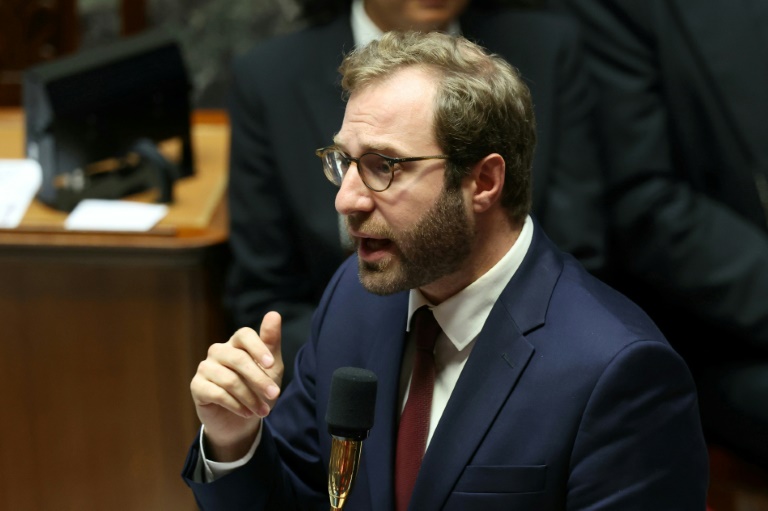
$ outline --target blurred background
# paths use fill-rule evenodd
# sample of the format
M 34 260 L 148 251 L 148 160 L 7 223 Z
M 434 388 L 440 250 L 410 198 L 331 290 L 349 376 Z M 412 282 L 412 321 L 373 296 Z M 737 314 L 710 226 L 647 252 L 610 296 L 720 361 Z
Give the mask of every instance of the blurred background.
M 0 0 L 0 85 L 4 89 L 0 94 L 0 104 L 14 104 L 18 102 L 14 92 L 21 78 L 21 70 L 28 65 L 49 60 L 78 50 L 101 46 L 129 34 L 155 27 L 166 26 L 178 29 L 189 73 L 194 85 L 193 106 L 200 108 L 224 108 L 229 64 L 233 55 L 242 52 L 260 40 L 298 28 L 298 8 L 293 0 L 79 0 Z
M 0 159 L 24 157 L 23 112 L 20 108 L 23 70 L 83 50 L 99 48 L 154 27 L 171 27 L 177 34 L 191 81 L 197 179 L 179 184 L 175 212 L 150 234 L 66 233 L 62 226 L 65 215 L 34 203 L 19 229 L 0 230 L 0 404 L 4 413 L 0 426 L 0 511 L 89 510 L 193 510 L 195 506 L 179 475 L 187 448 L 199 426 L 189 396 L 189 382 L 208 345 L 232 332 L 221 299 L 222 274 L 227 261 L 227 218 L 225 194 L 228 164 L 229 130 L 226 109 L 231 61 L 259 41 L 301 28 L 297 0 L 0 0 Z M 716 511 L 768 511 L 767 475 L 720 450 L 712 449 L 712 498 Z
M 79 510 L 171 511 L 195 509 L 194 499 L 179 477 L 186 452 L 199 427 L 189 395 L 189 382 L 210 343 L 226 339 L 229 331 L 221 301 L 222 273 L 227 261 L 228 223 L 225 197 L 229 140 L 228 120 L 224 110 L 231 57 L 261 40 L 297 28 L 295 4 L 290 0 L 0 0 L 0 160 L 8 162 L 25 157 L 25 119 L 33 117 L 22 109 L 22 83 L 25 69 L 84 51 L 101 48 L 152 28 L 171 27 L 176 31 L 192 88 L 190 95 L 195 176 L 175 183 L 173 207 L 152 231 L 127 233 L 67 231 L 63 225 L 68 214 L 33 200 L 18 228 L 0 228 L 0 404 L 4 413 L 0 426 L 0 511 Z M 71 109 L 81 99 L 76 93 L 62 103 Z M 145 193 L 130 198 L 151 203 L 154 197 Z M 107 115 L 117 125 L 124 123 L 121 115 Z
M 234 55 L 243 52 L 259 40 L 292 30 L 299 25 L 296 19 L 298 9 L 293 0 L 146 0 L 146 18 L 148 27 L 171 25 L 179 28 L 181 41 L 190 76 L 194 85 L 193 104 L 200 108 L 223 108 L 228 80 L 228 67 Z M 82 47 L 86 48 L 108 42 L 120 36 L 119 0 L 80 0 L 78 9 L 82 24 Z

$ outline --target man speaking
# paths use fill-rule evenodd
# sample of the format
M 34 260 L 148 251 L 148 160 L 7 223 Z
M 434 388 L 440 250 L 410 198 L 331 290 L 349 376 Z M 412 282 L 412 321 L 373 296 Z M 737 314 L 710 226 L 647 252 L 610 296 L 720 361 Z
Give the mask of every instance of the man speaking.
M 335 207 L 345 218 L 358 252 L 337 270 L 314 316 L 310 339 L 297 358 L 294 379 L 281 394 L 280 316 L 267 313 L 258 332 L 242 328 L 226 343 L 213 345 L 191 383 L 191 393 L 203 427 L 188 456 L 184 474 L 202 510 L 328 510 L 328 466 L 332 442 L 324 421 L 333 372 L 344 365 L 372 371 L 378 378 L 375 423 L 364 446 L 354 487 L 345 510 L 648 510 L 700 510 L 705 508 L 708 466 L 693 383 L 686 366 L 643 312 L 625 298 L 589 275 L 573 258 L 558 251 L 529 213 L 535 128 L 529 91 L 509 64 L 464 39 L 436 33 L 390 33 L 345 57 L 341 69 L 348 100 L 343 124 L 331 144 L 317 151 L 326 176 L 339 187 Z

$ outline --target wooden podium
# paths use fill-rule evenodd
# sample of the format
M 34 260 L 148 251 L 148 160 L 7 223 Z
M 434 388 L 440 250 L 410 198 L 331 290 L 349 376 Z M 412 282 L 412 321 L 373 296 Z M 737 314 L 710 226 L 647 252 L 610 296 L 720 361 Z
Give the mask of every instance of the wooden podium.
M 229 128 L 223 113 L 196 113 L 193 134 L 196 175 L 176 183 L 176 199 L 167 217 L 151 232 L 129 234 L 70 232 L 63 229 L 65 214 L 33 202 L 19 228 L 0 231 L 0 437 L 0 509 L 19 511 L 75 510 L 80 511 L 167 511 L 195 509 L 194 498 L 179 477 L 186 451 L 199 426 L 189 394 L 189 383 L 209 344 L 227 339 L 220 290 L 226 256 L 227 223 L 225 197 Z M 0 158 L 17 158 L 23 155 L 23 116 L 18 110 L 0 110 Z

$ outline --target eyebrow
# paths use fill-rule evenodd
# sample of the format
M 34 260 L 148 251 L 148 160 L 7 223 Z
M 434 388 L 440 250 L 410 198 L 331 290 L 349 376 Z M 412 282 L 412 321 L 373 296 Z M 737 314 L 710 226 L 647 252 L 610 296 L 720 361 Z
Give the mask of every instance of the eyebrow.
M 401 152 L 390 146 L 386 145 L 379 145 L 363 144 L 363 154 L 366 153 L 373 152 L 380 153 L 387 156 L 396 157 L 392 155 L 402 154 Z M 342 151 L 346 151 L 343 142 L 339 141 L 337 135 L 334 135 L 333 139 L 333 145 Z

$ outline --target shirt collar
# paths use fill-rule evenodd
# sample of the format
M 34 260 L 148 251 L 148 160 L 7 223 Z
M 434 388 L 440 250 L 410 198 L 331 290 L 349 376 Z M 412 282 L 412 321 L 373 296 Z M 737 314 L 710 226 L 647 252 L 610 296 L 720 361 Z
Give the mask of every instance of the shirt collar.
M 487 272 L 460 292 L 434 307 L 418 289 L 411 289 L 409 297 L 408 326 L 413 313 L 420 307 L 426 305 L 431 308 L 438 323 L 448 338 L 460 352 L 478 335 L 498 298 L 521 264 L 531 244 L 534 226 L 530 216 L 528 216 L 516 241 L 507 253 Z
M 361 47 L 380 37 L 384 33 L 373 22 L 367 14 L 363 4 L 365 0 L 353 0 L 351 11 L 351 24 L 354 41 L 356 46 Z M 458 21 L 454 20 L 449 25 L 447 32 L 452 35 L 460 35 L 461 31 Z

